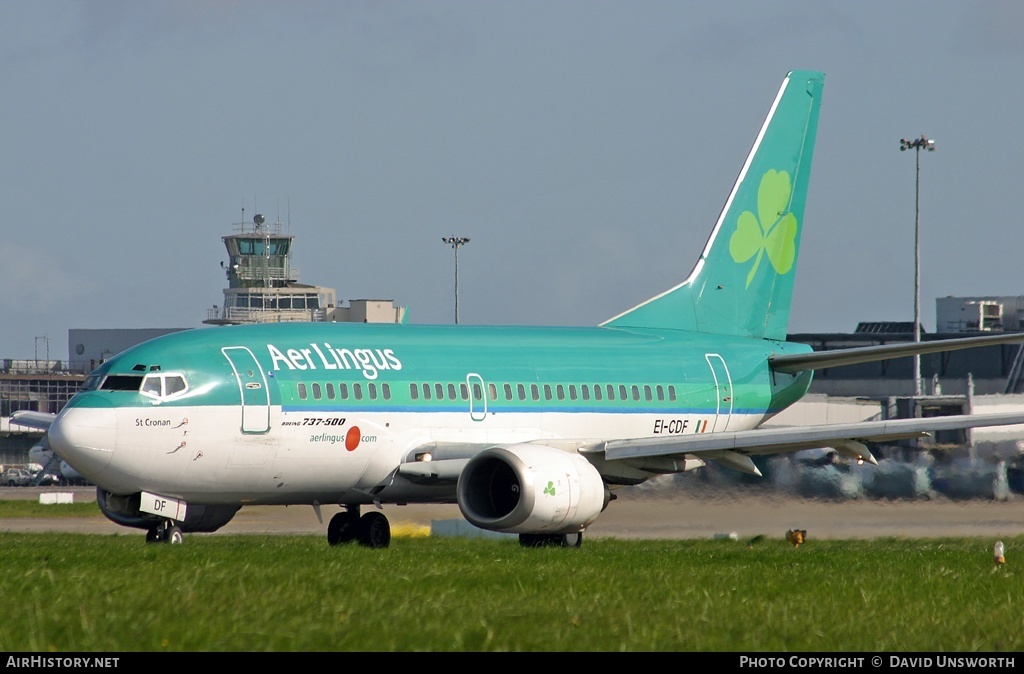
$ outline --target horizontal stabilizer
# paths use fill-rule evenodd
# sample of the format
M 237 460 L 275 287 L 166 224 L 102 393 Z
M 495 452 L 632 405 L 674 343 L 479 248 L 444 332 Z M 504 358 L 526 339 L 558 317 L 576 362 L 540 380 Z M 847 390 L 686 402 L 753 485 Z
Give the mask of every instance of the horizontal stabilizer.
M 605 458 L 611 460 L 687 454 L 715 459 L 712 454 L 726 450 L 746 455 L 760 455 L 829 447 L 850 449 L 850 442 L 886 442 L 925 436 L 934 431 L 1024 424 L 1024 413 L 1008 413 L 1002 414 L 945 416 L 798 427 L 784 427 L 732 432 L 709 433 L 659 438 L 647 438 L 608 441 L 605 448 Z
M 51 413 L 32 411 L 16 411 L 11 416 L 11 423 L 31 428 L 42 430 L 47 430 L 52 423 L 56 415 Z
M 802 354 L 780 355 L 769 358 L 769 364 L 775 372 L 794 373 L 890 359 L 909 356 L 1020 342 L 1024 342 L 1024 333 L 1007 333 L 997 335 L 881 345 L 811 352 Z

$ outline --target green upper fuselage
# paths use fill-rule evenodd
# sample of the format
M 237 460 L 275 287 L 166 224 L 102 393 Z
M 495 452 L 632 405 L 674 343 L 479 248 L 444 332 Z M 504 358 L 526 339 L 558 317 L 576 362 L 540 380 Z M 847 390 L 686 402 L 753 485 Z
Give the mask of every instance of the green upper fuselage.
M 766 358 L 773 354 L 807 352 L 810 348 L 801 344 L 669 330 L 644 329 L 459 326 L 323 323 L 285 323 L 264 325 L 198 329 L 160 337 L 123 352 L 95 370 L 87 388 L 99 387 L 107 374 L 137 377 L 159 373 L 180 373 L 187 381 L 188 393 L 161 401 L 166 405 L 237 405 L 240 401 L 239 381 L 222 349 L 251 352 L 266 378 L 269 402 L 287 411 L 464 411 L 473 398 L 486 403 L 488 411 L 637 413 L 642 412 L 716 413 L 725 398 L 732 414 L 772 415 L 802 397 L 810 383 L 810 373 L 794 376 L 771 373 Z M 109 391 L 119 405 L 152 406 L 154 400 L 127 387 Z M 71 405 L 103 404 L 89 396 L 79 396 Z
M 500 426 L 499 412 L 630 414 L 670 412 L 728 418 L 711 430 L 731 428 L 731 417 L 744 416 L 737 428 L 750 428 L 799 399 L 810 385 L 810 373 L 782 374 L 769 369 L 769 356 L 810 351 L 810 347 L 785 342 L 824 76 L 818 71 L 791 71 L 783 82 L 697 263 L 682 283 L 593 328 L 504 327 L 326 323 L 284 323 L 202 329 L 169 335 L 132 348 L 103 365 L 89 383 L 101 396 L 80 395 L 71 405 L 238 405 L 258 407 L 261 416 L 244 415 L 243 432 L 260 433 L 270 431 L 270 405 L 285 411 L 469 412 L 471 419 Z M 582 426 L 563 419 L 559 429 L 578 433 Z M 147 387 L 164 391 L 162 396 L 146 395 Z M 154 373 L 179 373 L 175 379 Z

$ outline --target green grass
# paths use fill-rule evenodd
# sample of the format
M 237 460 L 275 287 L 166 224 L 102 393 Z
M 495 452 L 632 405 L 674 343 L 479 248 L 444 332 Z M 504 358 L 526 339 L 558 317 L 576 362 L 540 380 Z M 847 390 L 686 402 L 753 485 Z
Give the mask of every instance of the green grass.
M 0 651 L 66 652 L 253 651 L 1014 651 L 1024 650 L 1024 585 L 1015 570 L 1015 551 L 1024 548 L 1024 538 L 1005 538 L 1008 565 L 994 569 L 990 541 L 975 539 L 843 541 L 812 541 L 796 549 L 781 539 L 766 539 L 749 549 L 743 541 L 683 541 L 587 540 L 581 549 L 522 549 L 514 540 L 396 537 L 388 550 L 370 550 L 355 545 L 330 548 L 319 535 L 190 535 L 181 546 L 144 544 L 142 533 L 125 535 L 0 533 L 1 595 L 5 607 Z
M 103 517 L 95 501 L 91 502 L 60 504 L 42 504 L 35 500 L 23 499 L 25 500 L 0 500 L 0 519 L 15 518 L 56 518 L 79 517 Z

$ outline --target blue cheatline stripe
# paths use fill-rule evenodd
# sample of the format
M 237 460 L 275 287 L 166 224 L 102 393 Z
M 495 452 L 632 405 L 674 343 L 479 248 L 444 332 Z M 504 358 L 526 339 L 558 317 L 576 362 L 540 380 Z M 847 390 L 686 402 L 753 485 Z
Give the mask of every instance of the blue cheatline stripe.
M 574 406 L 552 407 L 525 407 L 527 408 L 491 405 L 487 405 L 487 413 L 518 414 L 556 413 L 575 414 L 593 413 L 598 414 L 613 414 L 712 415 L 717 414 L 715 410 L 692 407 L 663 408 L 659 407 L 603 407 L 599 409 Z M 466 405 L 453 406 L 433 404 L 405 405 L 369 405 L 365 406 L 351 405 L 342 406 L 334 405 L 311 406 L 305 405 L 290 404 L 281 406 L 282 412 L 305 413 L 367 413 L 388 412 L 468 414 L 470 410 Z M 725 412 L 718 412 L 718 414 L 745 415 L 757 415 L 764 414 L 764 408 L 743 408 Z M 474 409 L 474 413 L 485 411 L 481 409 Z

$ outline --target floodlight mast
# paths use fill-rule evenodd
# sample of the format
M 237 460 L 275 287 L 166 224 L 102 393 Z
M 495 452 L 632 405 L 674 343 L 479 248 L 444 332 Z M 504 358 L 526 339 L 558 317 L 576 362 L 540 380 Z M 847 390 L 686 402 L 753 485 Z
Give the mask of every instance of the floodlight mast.
M 935 141 L 922 134 L 919 138 L 911 140 L 905 138 L 900 140 L 900 151 L 915 149 L 916 159 L 915 208 L 915 284 L 914 315 L 914 342 L 921 342 L 920 327 L 920 150 L 935 151 Z M 922 395 L 920 354 L 914 354 L 914 394 L 918 397 Z
M 468 237 L 453 237 L 442 237 L 443 242 L 450 245 L 455 250 L 455 324 L 459 324 L 459 284 L 458 261 L 458 249 L 470 241 Z

